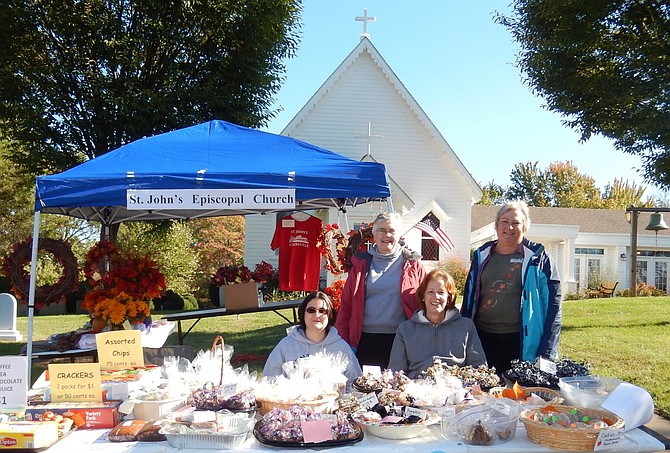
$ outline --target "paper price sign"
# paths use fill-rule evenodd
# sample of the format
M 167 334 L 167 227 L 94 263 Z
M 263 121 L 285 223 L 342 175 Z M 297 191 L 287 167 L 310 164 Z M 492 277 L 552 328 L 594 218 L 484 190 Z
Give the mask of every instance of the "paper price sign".
M 554 375 L 556 375 L 557 371 L 557 367 L 556 363 L 548 359 L 542 357 L 538 357 L 535 364 L 537 368 L 544 372 Z
M 379 403 L 379 401 L 375 392 L 370 392 L 359 398 L 358 399 L 359 404 L 364 407 L 369 409 Z
M 120 330 L 101 333 L 96 335 L 96 342 L 100 366 L 101 370 L 111 370 L 126 369 L 144 366 L 144 360 L 143 351 L 141 343 L 141 332 L 138 330 Z
M 5 408 L 25 407 L 27 404 L 27 392 L 28 388 L 27 379 L 27 357 L 9 356 L 5 356 L 0 366 L 0 413 Z
M 618 429 L 604 429 L 600 431 L 593 450 L 597 451 L 611 448 L 619 443 L 623 434 L 623 427 Z
M 99 363 L 72 363 L 70 364 L 49 364 L 48 366 L 51 385 L 51 402 L 102 402 L 101 378 L 100 367 Z

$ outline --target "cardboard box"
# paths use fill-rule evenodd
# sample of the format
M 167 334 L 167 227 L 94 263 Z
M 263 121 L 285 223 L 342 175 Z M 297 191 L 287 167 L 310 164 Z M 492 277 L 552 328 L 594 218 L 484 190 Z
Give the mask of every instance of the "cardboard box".
M 49 446 L 58 440 L 58 424 L 55 422 L 44 422 L 14 421 L 0 424 L 0 450 L 23 449 L 41 449 Z
M 26 408 L 25 420 L 40 420 L 42 413 L 49 411 L 61 415 L 65 414 L 69 417 L 72 418 L 79 429 L 91 429 L 112 428 L 120 422 L 119 407 L 123 401 L 106 401 L 102 402 L 63 402 L 31 405 Z
M 227 310 L 231 310 L 251 308 L 256 308 L 259 306 L 258 291 L 258 286 L 256 282 L 246 282 L 248 283 L 243 283 L 228 285 L 223 285 L 219 287 L 219 296 L 221 307 L 225 307 Z
M 133 418 L 135 419 L 154 420 L 163 418 L 168 413 L 182 406 L 186 403 L 186 397 L 176 399 L 162 400 L 143 401 L 130 399 L 129 401 L 133 403 Z

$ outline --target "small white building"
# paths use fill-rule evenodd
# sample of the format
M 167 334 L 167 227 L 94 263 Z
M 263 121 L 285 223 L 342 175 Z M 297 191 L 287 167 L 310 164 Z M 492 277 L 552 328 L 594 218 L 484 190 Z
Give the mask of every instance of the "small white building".
M 384 163 L 391 181 L 393 209 L 403 215 L 404 225 L 402 234 L 409 247 L 422 253 L 427 261 L 439 261 L 455 255 L 467 262 L 470 250 L 471 207 L 481 196 L 481 189 L 446 141 L 367 37 L 363 37 L 359 43 L 283 130 L 281 134 L 302 140 L 357 160 Z M 277 257 L 269 248 L 277 216 L 246 216 L 245 264 L 250 267 L 263 260 L 277 266 Z M 387 210 L 387 204 L 368 204 L 348 209 L 346 214 L 335 210 L 312 212 L 326 223 L 338 223 L 344 234 L 362 224 L 371 222 L 378 213 Z M 412 226 L 428 216 L 452 239 L 455 246 L 450 252 L 438 248 L 433 240 Z

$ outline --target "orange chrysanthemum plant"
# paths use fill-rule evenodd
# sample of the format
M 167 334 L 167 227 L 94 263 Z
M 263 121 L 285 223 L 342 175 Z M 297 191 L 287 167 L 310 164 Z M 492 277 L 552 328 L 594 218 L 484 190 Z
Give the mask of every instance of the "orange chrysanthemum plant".
M 93 320 L 93 330 L 98 331 L 107 326 L 112 329 L 119 329 L 127 321 L 131 324 L 142 323 L 150 314 L 150 300 L 161 296 L 166 287 L 166 280 L 164 275 L 159 271 L 155 262 L 147 257 L 138 258 L 129 254 L 121 253 L 117 246 L 107 241 L 101 241 L 89 250 L 86 256 L 86 262 L 84 273 L 88 283 L 93 288 L 85 295 L 82 307 L 90 313 Z

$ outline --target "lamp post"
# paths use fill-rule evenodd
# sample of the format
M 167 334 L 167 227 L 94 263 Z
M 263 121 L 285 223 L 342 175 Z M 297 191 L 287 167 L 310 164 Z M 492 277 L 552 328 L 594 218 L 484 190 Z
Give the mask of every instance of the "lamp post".
M 637 275 L 636 271 L 637 265 L 637 228 L 639 213 L 639 208 L 635 208 L 633 205 L 626 209 L 626 217 L 631 226 L 630 251 L 630 264 L 629 277 L 630 293 L 631 297 L 635 297 L 637 294 L 637 280 L 636 282 Z

